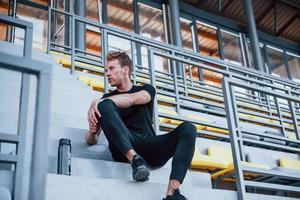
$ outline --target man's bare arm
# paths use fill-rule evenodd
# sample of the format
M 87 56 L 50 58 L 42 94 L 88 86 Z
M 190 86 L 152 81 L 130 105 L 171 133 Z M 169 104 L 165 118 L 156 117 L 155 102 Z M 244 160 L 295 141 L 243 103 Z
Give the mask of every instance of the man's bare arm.
M 102 101 L 106 99 L 110 99 L 115 103 L 117 107 L 122 108 L 126 108 L 133 105 L 140 105 L 145 104 L 151 101 L 151 97 L 149 93 L 147 91 L 143 90 L 140 91 L 135 93 L 127 94 L 121 94 L 112 96 L 102 99 L 97 99 L 93 101 L 89 109 L 88 114 L 88 118 L 89 124 L 93 125 L 91 126 L 96 126 L 98 123 L 97 115 L 100 119 L 101 117 L 101 115 L 98 109 L 98 104 L 102 102 Z
M 117 107 L 121 108 L 125 108 L 129 107 L 133 105 L 141 105 L 149 103 L 151 101 L 151 97 L 149 93 L 147 91 L 143 90 L 141 90 L 141 91 L 129 94 L 121 94 L 112 96 L 107 98 L 107 99 L 111 99 L 116 105 Z

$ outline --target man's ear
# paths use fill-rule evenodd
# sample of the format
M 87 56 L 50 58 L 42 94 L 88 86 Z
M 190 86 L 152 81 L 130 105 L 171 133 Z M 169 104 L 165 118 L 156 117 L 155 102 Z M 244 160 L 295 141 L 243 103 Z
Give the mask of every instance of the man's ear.
M 123 67 L 125 72 L 127 73 L 125 74 L 129 74 L 129 67 L 127 65 Z

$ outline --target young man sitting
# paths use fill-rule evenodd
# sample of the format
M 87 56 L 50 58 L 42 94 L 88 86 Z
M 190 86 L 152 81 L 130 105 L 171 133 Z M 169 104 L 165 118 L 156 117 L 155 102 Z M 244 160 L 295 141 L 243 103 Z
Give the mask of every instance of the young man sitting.
M 102 98 L 94 100 L 91 104 L 88 113 L 89 130 L 86 135 L 87 144 L 96 144 L 102 129 L 109 143 L 109 149 L 114 160 L 120 162 L 131 162 L 133 178 L 136 181 L 148 181 L 150 173 L 147 166 L 159 167 L 164 165 L 169 159 L 173 157 L 170 177 L 165 200 L 185 200 L 186 198 L 180 193 L 179 188 L 184 179 L 191 162 L 193 156 L 196 136 L 196 130 L 195 126 L 188 122 L 183 123 L 169 133 L 162 135 L 156 135 L 152 126 L 153 108 L 156 91 L 152 85 L 146 84 L 142 86 L 133 85 L 130 79 L 132 68 L 132 61 L 126 53 L 122 52 L 109 52 L 107 56 L 107 63 L 105 67 L 105 74 L 110 85 L 116 87 L 114 91 L 104 94 Z

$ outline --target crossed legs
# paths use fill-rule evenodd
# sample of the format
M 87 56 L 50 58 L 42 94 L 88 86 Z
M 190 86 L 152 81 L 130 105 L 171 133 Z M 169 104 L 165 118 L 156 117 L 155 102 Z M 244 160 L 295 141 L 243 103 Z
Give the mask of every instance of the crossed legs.
M 142 156 L 150 166 L 162 166 L 173 156 L 171 175 L 170 173 L 170 180 L 167 194 L 172 194 L 173 190 L 179 187 L 179 186 L 183 181 L 191 162 L 193 156 L 196 136 L 196 130 L 195 126 L 188 122 L 183 123 L 169 133 L 164 135 L 143 137 L 138 134 L 132 133 L 127 128 L 117 112 L 117 108 L 113 101 L 108 99 L 101 102 L 98 106 L 98 108 L 102 116 L 100 122 L 103 130 L 109 142 L 109 147 L 113 157 L 117 161 L 126 162 L 131 161 L 134 155 L 138 154 Z

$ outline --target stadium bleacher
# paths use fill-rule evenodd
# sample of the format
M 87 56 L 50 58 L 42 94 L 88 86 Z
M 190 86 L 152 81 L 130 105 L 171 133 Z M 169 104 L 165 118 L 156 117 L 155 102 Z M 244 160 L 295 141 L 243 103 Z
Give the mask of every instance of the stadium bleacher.
M 142 192 L 137 194 L 136 199 L 140 199 L 144 192 L 149 194 L 148 200 L 163 196 L 162 185 L 167 181 L 170 163 L 160 169 L 152 171 L 153 177 L 149 184 L 143 185 L 146 189 L 142 189 L 142 184 L 132 184 L 129 164 L 113 162 L 107 147 L 107 141 L 102 137 L 97 145 L 91 146 L 87 145 L 84 140 L 84 135 L 87 130 L 86 112 L 92 100 L 100 97 L 106 91 L 112 90 L 105 81 L 102 67 L 79 62 L 71 63 L 71 57 L 52 52 L 52 56 L 37 51 L 33 56 L 36 60 L 46 60 L 54 66 L 53 73 L 53 80 L 49 144 L 47 194 L 47 199 L 57 198 L 57 192 L 61 195 L 60 199 L 67 198 L 75 187 L 84 194 L 91 193 L 90 199 L 101 193 L 105 198 L 112 191 L 105 187 L 120 184 L 124 189 L 120 194 L 127 195 L 129 194 L 123 191 L 141 189 Z M 214 199 L 220 196 L 224 198 L 237 199 L 235 191 L 237 187 L 231 187 L 237 180 L 235 161 L 237 162 L 231 147 L 232 137 L 228 123 L 223 92 L 221 87 L 191 81 L 186 78 L 175 77 L 171 74 L 162 74 L 158 72 L 150 75 L 137 65 L 132 79 L 136 84 L 152 83 L 154 77 L 157 91 L 156 112 L 155 119 L 157 123 L 155 127 L 158 134 L 164 134 L 184 121 L 189 121 L 196 125 L 198 134 L 194 155 L 184 188 L 193 200 L 202 193 Z M 299 192 L 300 170 L 299 151 L 300 141 L 296 133 L 298 129 L 300 112 L 296 109 L 294 117 L 289 107 L 285 102 L 270 101 L 263 96 L 249 94 L 246 90 L 242 91 L 238 90 L 235 99 L 241 135 L 239 139 L 242 143 L 240 165 L 246 170 L 243 174 L 245 181 L 256 181 L 264 189 L 266 183 L 288 186 L 280 186 L 285 192 L 275 197 L 283 200 L 299 196 L 293 193 L 294 189 Z M 58 140 L 64 137 L 71 139 L 72 143 L 72 177 L 57 175 L 57 152 Z M 0 197 L 6 200 L 14 193 L 14 168 L 8 165 L 0 165 Z M 4 94 L 12 89 L 17 81 L 16 76 L 11 79 L 0 79 L 2 85 L 6 86 L 5 90 L 0 90 Z M 16 115 L 4 122 L 1 131 L 9 130 L 18 119 Z M 11 54 L 18 54 L 22 51 L 20 47 L 1 43 L 0 50 L 11 48 Z M 249 199 L 273 199 L 274 196 L 260 195 L 258 190 L 254 190 L 254 194 L 248 195 Z M 1 103 L 2 105 L 11 106 L 11 99 L 20 99 L 20 95 L 16 94 Z M 208 66 L 206 70 L 217 71 L 225 76 L 228 72 Z M 85 193 L 79 187 L 86 184 L 93 188 Z M 67 74 L 73 63 L 75 67 L 75 75 Z M 0 106 L 2 113 L 7 113 L 4 106 Z M 299 92 L 299 88 L 296 86 L 290 90 Z M 93 193 L 94 186 L 99 187 L 99 191 Z M 227 190 L 218 186 L 228 184 Z M 289 83 L 282 81 L 282 85 L 289 87 Z M 63 187 L 63 184 L 70 184 L 70 188 Z M 255 82 L 255 78 L 244 82 Z M 119 194 L 112 194 L 114 199 Z M 5 150 L 1 144 L 1 152 Z M 35 91 L 33 85 L 30 91 Z M 18 114 L 17 108 L 13 111 Z M 266 193 L 274 195 L 279 193 L 270 193 Z M 112 171 L 118 173 L 113 175 Z

